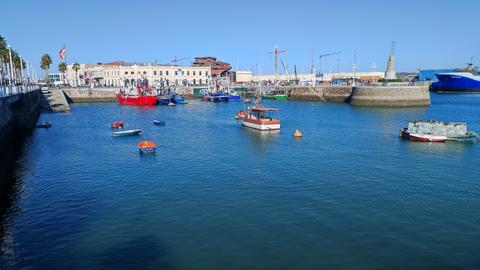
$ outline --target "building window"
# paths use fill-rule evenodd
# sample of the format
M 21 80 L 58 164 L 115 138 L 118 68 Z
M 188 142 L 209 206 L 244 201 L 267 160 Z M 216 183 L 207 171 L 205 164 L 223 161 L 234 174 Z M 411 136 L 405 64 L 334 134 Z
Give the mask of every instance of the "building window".
M 195 85 L 196 84 L 196 80 L 194 78 L 193 80 L 193 84 Z
M 157 75 L 157 71 L 155 69 L 154 74 L 155 75 Z
M 177 70 L 176 72 L 175 70 L 175 76 L 179 75 L 178 74 Z
M 166 75 L 168 76 L 169 75 L 169 71 L 166 71 Z
M 199 75 L 201 76 L 202 75 L 202 71 L 199 71 Z M 200 84 L 201 84 L 201 83 L 200 82 Z
M 195 71 L 192 72 L 193 74 L 194 77 L 196 75 L 195 72 Z
M 199 84 L 202 85 L 202 79 L 199 79 Z
M 131 71 L 132 76 L 134 73 L 134 71 Z
M 191 75 L 190 74 L 189 70 L 188 72 L 187 70 L 187 76 Z
M 160 71 L 159 74 L 161 77 L 163 75 L 163 71 Z
M 205 75 L 208 76 L 208 71 L 207 72 L 206 70 Z
M 169 85 L 169 79 L 167 79 L 166 82 L 167 85 Z M 166 71 L 166 72 L 168 76 L 168 71 Z
M 125 75 L 128 75 L 128 71 L 125 71 Z
M 146 75 L 148 73 L 145 71 L 143 71 L 143 74 Z

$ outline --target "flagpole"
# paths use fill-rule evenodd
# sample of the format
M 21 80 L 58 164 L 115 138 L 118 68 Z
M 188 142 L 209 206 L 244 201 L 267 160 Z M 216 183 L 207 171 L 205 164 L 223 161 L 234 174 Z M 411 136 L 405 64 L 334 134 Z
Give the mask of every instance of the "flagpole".
M 65 53 L 64 51 L 65 59 L 65 63 L 66 69 L 65 76 L 66 84 L 68 84 L 68 68 L 67 59 L 67 55 L 66 44 L 64 45 Z

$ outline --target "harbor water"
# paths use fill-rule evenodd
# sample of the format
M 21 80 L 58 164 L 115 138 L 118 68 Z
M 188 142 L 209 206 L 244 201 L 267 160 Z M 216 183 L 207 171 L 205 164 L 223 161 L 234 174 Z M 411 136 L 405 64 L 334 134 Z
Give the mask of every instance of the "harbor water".
M 479 269 L 480 263 L 480 145 L 468 143 L 417 143 L 398 139 L 398 132 L 409 120 L 426 119 L 467 122 L 469 130 L 480 131 L 480 95 L 432 95 L 432 106 L 421 108 L 363 108 L 342 104 L 284 101 L 266 101 L 265 105 L 279 108 L 282 121 L 282 132 L 263 133 L 242 127 L 234 119 L 235 112 L 244 106 L 240 103 L 217 104 L 192 100 L 186 105 L 145 108 L 122 106 L 114 103 L 72 104 L 70 113 L 41 115 L 40 122 L 52 122 L 53 128 L 35 130 L 24 146 L 12 179 L 14 183 L 2 207 L 0 231 L 1 242 L 0 269 L 353 269 Z M 141 137 L 112 137 L 110 123 L 123 119 L 127 129 L 143 128 Z M 158 146 L 156 155 L 140 155 L 136 144 L 143 139 L 154 141 Z M 292 133 L 298 128 L 304 134 L 300 140 L 295 140 Z M 152 125 L 154 119 L 165 121 L 165 126 Z

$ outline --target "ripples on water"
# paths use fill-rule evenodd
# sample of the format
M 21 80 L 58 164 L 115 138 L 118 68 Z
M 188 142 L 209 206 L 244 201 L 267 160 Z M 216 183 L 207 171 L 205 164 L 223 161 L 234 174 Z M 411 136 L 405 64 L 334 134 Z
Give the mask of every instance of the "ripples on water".
M 44 114 L 40 121 L 48 120 L 55 126 L 47 130 L 36 130 L 28 143 L 17 174 L 18 194 L 5 215 L 0 265 L 7 269 L 236 269 L 405 268 L 480 268 L 480 230 L 480 151 L 477 144 L 423 144 L 399 140 L 396 133 L 411 119 L 435 118 L 450 121 L 467 121 L 471 130 L 480 131 L 478 108 L 480 96 L 432 95 L 434 105 L 429 108 L 395 109 L 356 108 L 348 105 L 299 102 L 271 102 L 281 109 L 282 131 L 277 133 L 261 133 L 241 127 L 232 119 L 241 104 L 216 104 L 193 101 L 186 106 L 145 108 L 126 107 L 115 104 L 75 104 L 70 114 Z M 128 128 L 144 129 L 142 137 L 113 138 L 108 124 L 119 119 L 125 120 Z M 153 139 L 159 146 L 155 156 L 140 156 L 135 147 L 140 139 Z M 297 127 L 305 136 L 297 142 L 292 135 Z M 164 127 L 151 125 L 153 118 L 167 121 Z

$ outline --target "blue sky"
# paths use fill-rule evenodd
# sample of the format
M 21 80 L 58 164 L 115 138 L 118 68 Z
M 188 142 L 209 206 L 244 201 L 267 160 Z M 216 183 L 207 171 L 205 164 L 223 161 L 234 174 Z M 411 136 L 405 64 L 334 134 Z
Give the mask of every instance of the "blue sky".
M 189 0 L 177 1 L 129 0 L 104 1 L 90 0 L 75 1 L 33 0 L 3 0 L 0 34 L 30 62 L 38 67 L 42 53 L 50 53 L 54 57 L 53 71 L 59 63 L 58 52 L 63 44 L 67 44 L 68 62 L 93 63 L 120 60 L 132 62 L 167 62 L 174 57 L 187 57 L 210 55 L 231 63 L 234 68 L 238 65 L 240 70 L 255 70 L 256 65 L 261 67 L 262 73 L 273 73 L 273 57 L 265 52 L 271 51 L 275 44 L 289 52 L 282 57 L 292 71 L 294 63 L 300 73 L 308 70 L 313 48 L 317 67 L 319 54 L 342 50 L 342 54 L 325 59 L 322 69 L 336 69 L 338 57 L 340 71 L 350 70 L 356 50 L 358 70 L 370 70 L 371 64 L 375 62 L 378 70 L 384 70 L 392 41 L 396 40 L 396 71 L 414 71 L 420 68 L 438 68 L 461 67 L 473 57 L 476 64 L 480 64 L 480 38 L 478 20 L 480 0 L 445 1 L 409 0 L 402 1 L 374 0 L 355 1 L 351 0 L 328 1 L 324 0 L 268 1 L 257 0 L 229 1 Z

